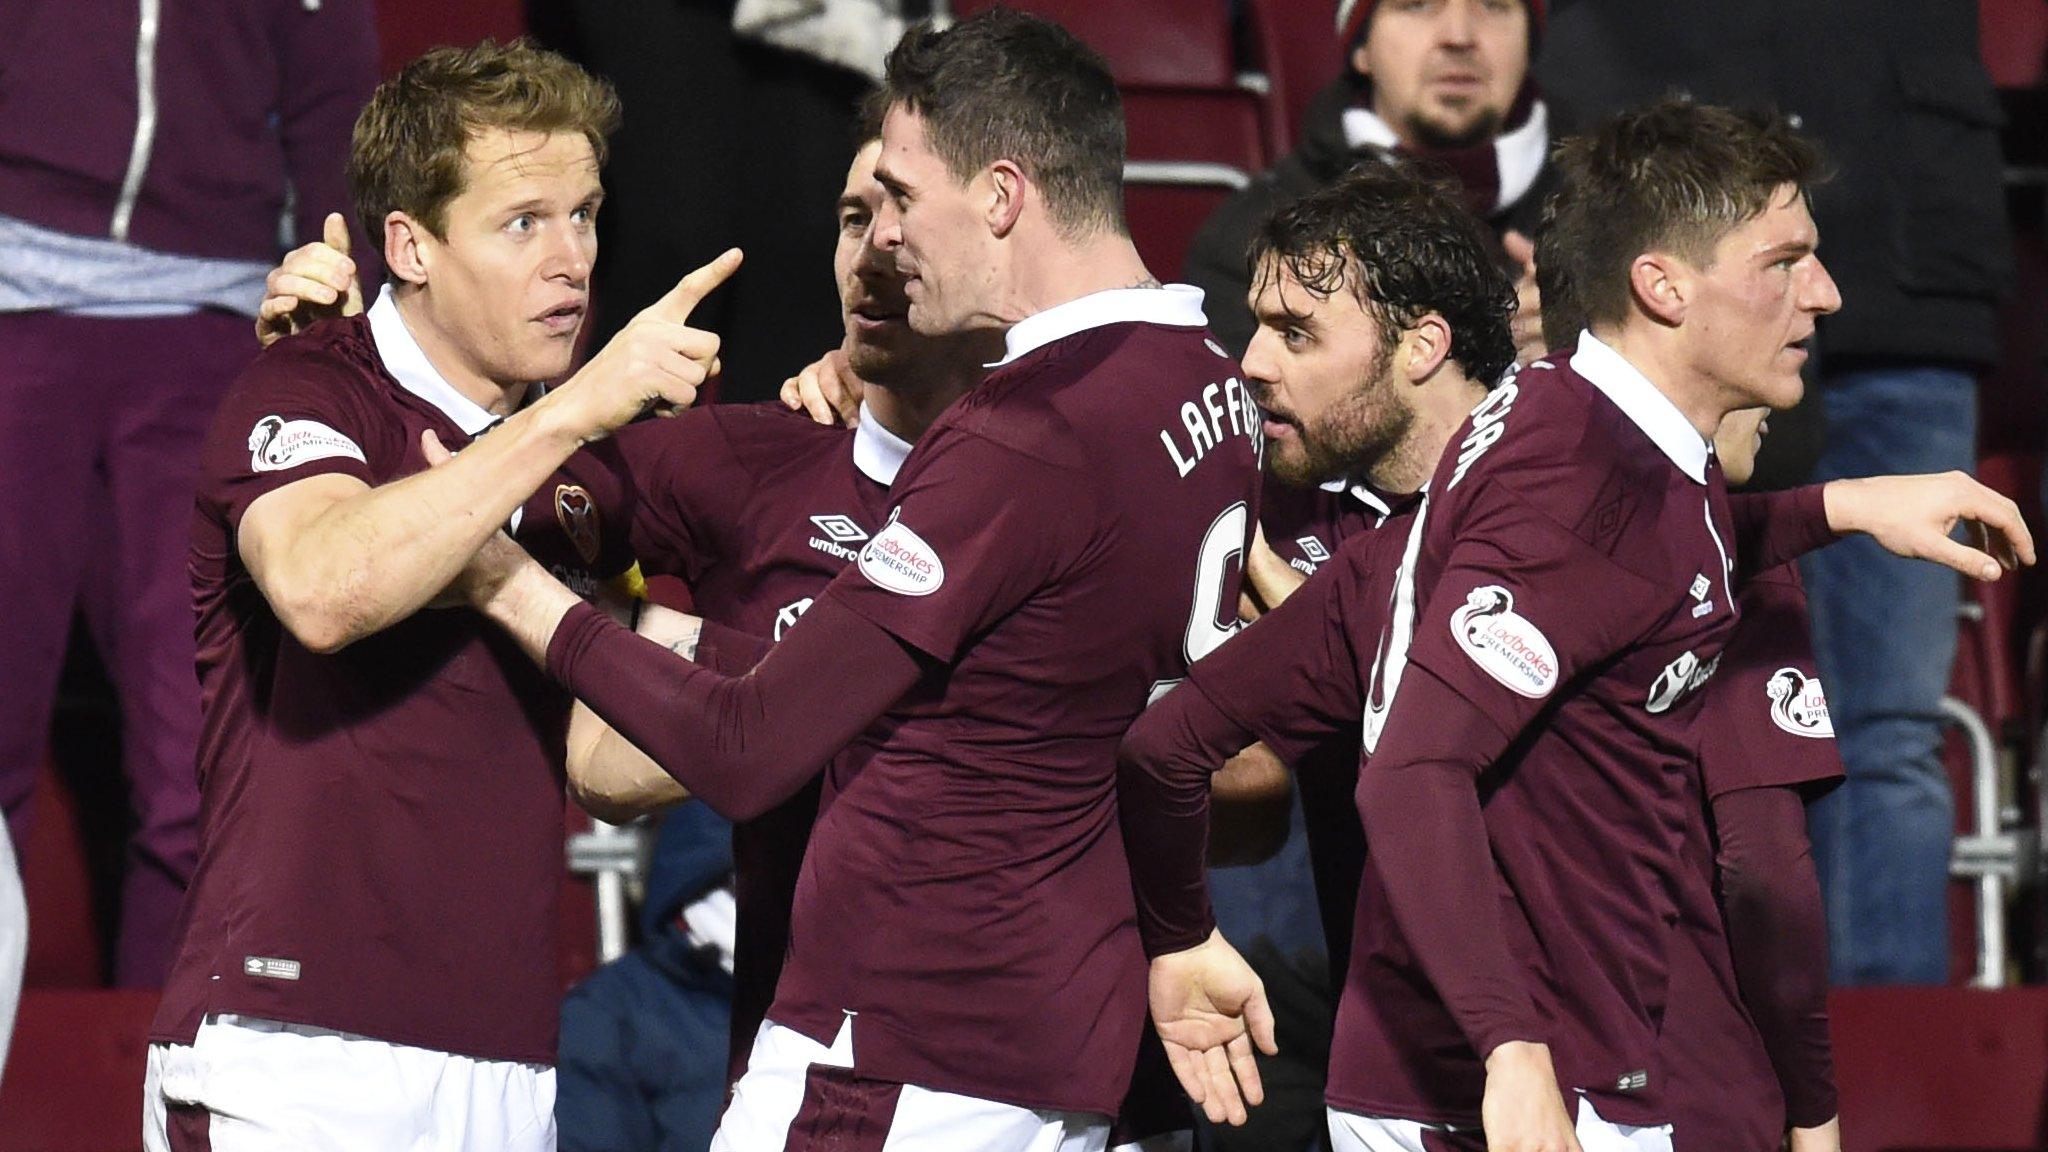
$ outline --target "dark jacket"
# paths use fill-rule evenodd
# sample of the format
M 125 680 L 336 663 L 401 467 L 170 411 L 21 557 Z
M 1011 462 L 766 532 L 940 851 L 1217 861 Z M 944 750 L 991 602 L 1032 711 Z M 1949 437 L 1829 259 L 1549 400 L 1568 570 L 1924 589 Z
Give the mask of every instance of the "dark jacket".
M 1348 70 L 1316 97 L 1305 115 L 1298 150 L 1254 178 L 1251 184 L 1221 203 L 1190 243 L 1184 266 L 1186 281 L 1206 290 L 1204 306 L 1213 334 L 1236 355 L 1242 355 L 1255 328 L 1246 299 L 1249 286 L 1246 252 L 1252 234 L 1266 217 L 1283 205 L 1333 183 L 1358 164 L 1383 162 L 1386 154 L 1372 147 L 1354 151 L 1346 142 L 1341 115 L 1366 95 L 1365 80 Z M 1488 220 L 1497 233 L 1512 229 L 1534 237 L 1544 200 L 1555 181 L 1547 163 L 1528 193 Z
M 2002 189 L 1998 101 L 1979 58 L 1977 6 L 1947 0 L 1720 0 L 1708 5 L 1645 0 L 1557 0 L 1537 68 L 1559 135 L 1583 129 L 1621 109 L 1677 89 L 1709 101 L 1738 105 L 1774 104 L 1825 145 L 1836 175 L 1813 194 L 1824 259 L 1843 293 L 1843 310 L 1820 323 L 1822 357 L 1987 364 L 1996 360 L 1995 304 L 2013 273 Z
M 0 0 L 0 213 L 78 236 L 111 237 L 164 253 L 265 262 L 276 260 L 288 185 L 297 192 L 295 233 L 301 243 L 320 238 L 324 213 L 337 210 L 353 217 L 344 175 L 353 122 L 377 80 L 374 10 L 366 0 Z M 152 36 L 144 16 L 155 16 Z

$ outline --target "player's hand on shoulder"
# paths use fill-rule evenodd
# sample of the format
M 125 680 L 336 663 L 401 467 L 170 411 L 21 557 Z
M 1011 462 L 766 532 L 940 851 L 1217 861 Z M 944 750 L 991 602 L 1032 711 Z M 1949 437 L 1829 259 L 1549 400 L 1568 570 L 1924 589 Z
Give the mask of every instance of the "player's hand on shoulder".
M 780 400 L 787 408 L 806 412 L 816 423 L 829 426 L 839 424 L 849 427 L 857 426 L 866 384 L 854 372 L 843 350 L 835 349 L 806 367 L 784 383 L 780 392 Z
M 1938 562 L 1974 579 L 1996 580 L 2003 571 L 2036 562 L 2032 536 L 2015 503 L 1960 471 L 1939 474 L 1876 477 L 1828 482 L 1823 492 L 1829 525 L 1838 534 L 1862 532 L 1896 555 Z M 1960 523 L 1970 526 L 1974 546 L 1956 542 L 1949 535 Z
M 1788 1131 L 1786 1145 L 1787 1152 L 1841 1152 L 1839 1117 L 1835 1117 L 1818 1126 L 1802 1128 L 1795 1127 Z
M 690 407 L 703 383 L 719 371 L 720 338 L 714 333 L 690 326 L 691 314 L 701 301 L 734 273 L 743 259 L 738 249 L 731 249 L 681 279 L 671 291 L 639 313 L 551 397 L 557 410 L 568 413 L 570 432 L 585 441 L 599 439 L 637 418 L 648 409 L 675 410 Z
M 1482 1121 L 1488 1152 L 1582 1152 L 1573 1120 L 1567 1112 L 1547 1045 L 1522 1041 L 1510 1041 L 1496 1046 L 1485 1061 L 1486 1076 L 1482 1107 Z
M 1221 934 L 1213 931 L 1208 939 L 1195 947 L 1155 958 L 1150 965 L 1148 995 L 1152 1016 L 1174 1072 L 1192 1101 L 1200 1105 L 1211 1122 L 1241 1125 L 1246 1121 L 1246 1108 L 1263 1102 L 1263 1091 L 1253 1049 L 1276 1055 L 1274 1021 L 1261 979 Z
M 364 311 L 363 295 L 350 254 L 350 240 L 345 221 L 338 212 L 327 215 L 322 240 L 293 249 L 266 277 L 266 294 L 259 306 L 255 332 L 260 343 L 265 347 L 320 320 L 341 316 L 354 316 Z

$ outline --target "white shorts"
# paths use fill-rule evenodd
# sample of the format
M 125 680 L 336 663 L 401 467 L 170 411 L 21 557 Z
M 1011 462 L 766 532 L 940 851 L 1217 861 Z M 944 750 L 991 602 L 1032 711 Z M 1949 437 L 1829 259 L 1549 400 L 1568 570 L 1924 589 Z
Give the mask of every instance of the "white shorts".
M 1387 1117 L 1370 1117 L 1329 1108 L 1328 1116 L 1333 1152 L 1437 1152 L 1456 1145 L 1446 1139 L 1471 1130 Z M 1638 1127 L 1613 1123 L 1600 1117 L 1590 1100 L 1580 1096 L 1575 1130 L 1584 1152 L 1672 1152 L 1672 1129 L 1670 1124 Z
M 355 1152 L 365 1149 L 431 1149 L 435 1152 L 553 1152 L 556 1146 L 554 1068 L 545 1065 L 481 1060 L 318 1028 L 231 1015 L 208 1016 L 190 1045 L 152 1044 L 148 1051 L 143 1115 L 145 1152 L 271 1152 L 282 1147 L 311 1152 Z
M 769 1021 L 758 1032 L 744 1077 L 737 1083 L 710 1152 L 799 1152 L 829 1148 L 839 1152 L 1105 1152 L 1111 1121 L 1100 1114 L 1033 1110 L 992 1101 L 852 1076 L 855 1065 L 850 1017 L 829 1048 L 798 1032 Z

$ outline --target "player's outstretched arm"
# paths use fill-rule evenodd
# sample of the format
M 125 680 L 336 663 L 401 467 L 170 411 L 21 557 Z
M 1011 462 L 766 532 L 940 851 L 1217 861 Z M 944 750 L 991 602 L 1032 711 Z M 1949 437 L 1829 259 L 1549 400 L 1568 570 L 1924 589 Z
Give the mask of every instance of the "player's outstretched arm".
M 1825 913 L 1805 824 L 1805 804 L 1797 789 L 1785 787 L 1757 787 L 1730 791 L 1711 801 L 1718 841 L 1716 865 L 1731 957 L 1741 997 L 1757 1025 L 1786 1101 L 1788 1122 L 1795 1128 L 1823 1128 L 1836 1117 L 1837 1107 L 1827 1009 L 1828 965 Z
M 1933 561 L 1980 580 L 1995 580 L 2005 571 L 2036 562 L 2033 538 L 2015 503 L 1960 471 L 1938 474 L 1831 481 L 1825 488 L 1828 522 L 1837 534 L 1863 533 L 1896 555 Z M 1949 535 L 1960 524 L 1970 525 L 1975 546 L 1957 543 Z
M 1341 581 L 1320 579 L 1194 665 L 1189 680 L 1155 700 L 1129 729 L 1119 750 L 1119 812 L 1131 863 L 1140 929 L 1149 956 L 1191 948 L 1207 938 L 1214 926 L 1204 870 L 1214 772 L 1249 746 L 1262 741 L 1282 763 L 1337 737 L 1354 738 L 1363 699 L 1340 605 Z
M 340 213 L 331 213 L 325 218 L 323 240 L 294 249 L 266 276 L 266 294 L 260 305 L 255 327 L 259 343 L 265 347 L 317 321 L 336 316 L 354 316 L 364 311 L 363 297 L 354 262 L 350 256 L 350 238 L 345 222 Z
M 926 660 L 827 593 L 749 674 L 722 675 L 627 630 L 584 602 L 518 548 L 494 545 L 479 551 L 459 585 L 473 606 L 505 630 L 558 681 L 691 793 L 731 820 L 756 818 L 797 791 L 834 755 L 913 687 L 926 670 Z M 844 677 L 847 666 L 863 669 L 859 677 Z
M 1260 978 L 1220 933 L 1212 930 L 1207 939 L 1189 949 L 1158 956 L 1151 963 L 1148 982 L 1148 1002 L 1170 1064 L 1184 1089 L 1213 1123 L 1244 1124 L 1247 1107 L 1261 1104 L 1264 1096 L 1253 1049 L 1277 1055 L 1273 1018 Z
M 2036 562 L 2032 536 L 2016 504 L 1960 471 L 1938 474 L 1889 476 L 1833 481 L 1778 493 L 1732 495 L 1729 502 L 1736 535 L 1733 545 L 1744 576 L 1766 571 L 1844 535 L 1865 534 L 1896 555 L 1939 563 L 1974 579 L 1995 580 L 2006 570 Z M 1955 542 L 1949 535 L 1960 524 L 1970 525 L 1975 546 Z

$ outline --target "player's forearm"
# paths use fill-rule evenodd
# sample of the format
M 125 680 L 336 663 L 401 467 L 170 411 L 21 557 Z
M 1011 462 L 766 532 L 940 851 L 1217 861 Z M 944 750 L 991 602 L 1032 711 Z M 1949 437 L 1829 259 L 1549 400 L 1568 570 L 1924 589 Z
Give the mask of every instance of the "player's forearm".
M 1713 801 L 1724 919 L 1739 991 L 1758 1028 L 1786 1099 L 1789 1124 L 1795 1127 L 1820 1126 L 1837 1113 L 1827 1009 L 1828 980 L 1825 915 L 1805 827 L 1805 808 L 1796 790 L 1758 787 L 1729 793 Z
M 694 795 L 731 820 L 756 818 L 800 789 L 834 755 L 914 685 L 924 669 L 919 659 L 882 629 L 823 600 L 752 673 L 742 676 L 721 675 L 632 633 L 585 606 L 573 606 L 550 627 L 545 666 L 555 678 Z M 529 619 L 522 646 L 544 627 Z M 845 677 L 847 666 L 862 669 L 860 677 Z
M 1520 966 L 1510 948 L 1501 922 L 1498 877 L 1476 789 L 1476 776 L 1508 742 L 1477 709 L 1420 666 L 1411 666 L 1401 687 L 1400 702 L 1377 751 L 1361 772 L 1357 801 L 1365 835 L 1399 929 L 1442 1000 L 1482 1059 L 1508 1040 L 1547 1044 Z
M 589 814 L 616 824 L 665 809 L 689 797 L 690 792 L 580 700 L 572 711 L 568 734 L 567 774 L 572 798 Z M 636 632 L 681 657 L 718 672 L 737 674 L 750 670 L 768 648 L 766 643 L 672 609 L 649 603 L 639 614 Z
M 1209 829 L 1211 777 L 1217 766 L 1252 742 L 1252 735 L 1217 708 L 1195 684 L 1184 683 L 1149 707 L 1127 733 L 1119 751 L 1118 802 L 1137 903 L 1140 932 L 1148 957 L 1192 948 L 1207 939 L 1215 926 L 1204 871 Z
M 302 524 L 261 565 L 258 584 L 295 635 L 317 651 L 333 651 L 380 631 L 426 607 L 460 573 L 469 557 L 508 521 L 513 511 L 573 453 L 578 442 L 545 419 L 523 414 L 478 440 L 444 465 L 339 500 Z
M 579 701 L 572 714 L 568 742 L 567 777 L 570 796 L 590 816 L 620 825 L 640 816 L 655 813 L 689 798 L 689 793 L 651 759 Z
M 1828 485 L 1814 484 L 1780 492 L 1731 494 L 1729 504 L 1736 539 L 1728 543 L 1733 548 L 1739 582 L 1793 560 L 1836 539 L 1844 529 L 1830 522 L 1826 491 Z

